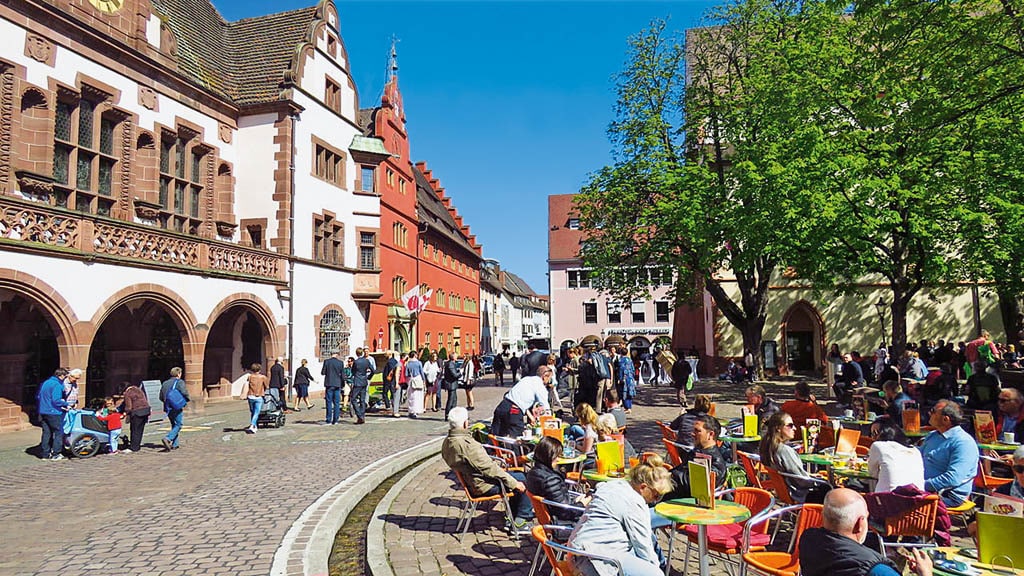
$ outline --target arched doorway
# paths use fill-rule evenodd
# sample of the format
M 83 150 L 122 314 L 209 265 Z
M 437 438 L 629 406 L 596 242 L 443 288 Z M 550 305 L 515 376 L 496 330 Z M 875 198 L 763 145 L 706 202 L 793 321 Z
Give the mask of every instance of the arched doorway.
M 0 287 L 0 403 L 7 401 L 21 407 L 22 419 L 35 418 L 35 399 L 39 384 L 61 366 L 61 361 L 55 321 L 36 301 L 11 289 Z
M 145 297 L 139 297 L 119 304 L 108 313 L 96 331 L 90 348 L 87 372 L 88 393 L 87 402 L 116 394 L 122 382 L 138 382 L 144 380 L 165 380 L 173 366 L 185 368 L 184 339 L 184 329 L 168 309 L 163 304 Z
M 814 307 L 806 301 L 801 300 L 791 306 L 783 316 L 782 332 L 784 349 L 780 353 L 785 360 L 788 373 L 792 374 L 819 375 L 823 351 L 824 333 L 823 322 L 820 315 Z
M 214 320 L 207 336 L 203 359 L 203 372 L 202 383 L 212 397 L 216 389 L 220 396 L 230 396 L 231 390 L 228 386 L 221 386 L 224 380 L 232 382 L 247 370 L 254 363 L 262 364 L 267 370 L 270 357 L 276 356 L 272 346 L 272 336 L 270 330 L 260 312 L 252 308 L 245 302 L 227 306 Z

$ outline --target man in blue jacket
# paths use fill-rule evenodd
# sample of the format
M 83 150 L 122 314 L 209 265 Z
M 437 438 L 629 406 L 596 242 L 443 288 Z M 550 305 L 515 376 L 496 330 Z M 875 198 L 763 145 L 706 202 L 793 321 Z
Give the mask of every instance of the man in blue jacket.
M 41 457 L 48 460 L 61 460 L 65 457 L 61 454 L 63 446 L 63 422 L 64 408 L 69 405 L 63 398 L 63 381 L 68 372 L 63 368 L 58 368 L 55 373 L 41 384 L 37 396 L 37 402 L 40 420 L 42 425 L 42 434 L 40 447 Z
M 355 424 L 360 425 L 365 424 L 366 401 L 369 379 L 372 375 L 374 371 L 374 365 L 368 356 L 368 348 L 356 348 L 356 357 L 352 369 L 352 387 L 350 394 L 353 409 L 357 418 Z

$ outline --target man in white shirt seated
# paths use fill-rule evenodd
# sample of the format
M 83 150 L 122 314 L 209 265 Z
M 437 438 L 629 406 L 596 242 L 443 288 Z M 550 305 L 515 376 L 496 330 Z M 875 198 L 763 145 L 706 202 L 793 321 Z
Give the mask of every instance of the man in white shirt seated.
M 525 413 L 529 419 L 534 418 L 530 410 L 537 403 L 545 409 L 550 409 L 548 401 L 548 387 L 552 384 L 553 372 L 551 367 L 546 365 L 538 368 L 536 376 L 526 376 L 520 379 L 505 395 L 494 411 L 491 428 L 491 433 L 497 436 L 518 437 L 522 435 L 526 425 Z

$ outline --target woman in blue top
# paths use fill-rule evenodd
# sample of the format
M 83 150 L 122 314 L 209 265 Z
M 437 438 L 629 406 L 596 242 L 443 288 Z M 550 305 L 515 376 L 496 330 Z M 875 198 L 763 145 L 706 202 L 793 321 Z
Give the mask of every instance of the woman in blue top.
M 629 356 L 628 348 L 623 346 L 619 348 L 620 357 L 618 363 L 618 371 L 616 381 L 619 394 L 623 401 L 623 405 L 627 414 L 631 411 L 632 401 L 636 394 L 636 388 L 635 369 L 632 361 Z

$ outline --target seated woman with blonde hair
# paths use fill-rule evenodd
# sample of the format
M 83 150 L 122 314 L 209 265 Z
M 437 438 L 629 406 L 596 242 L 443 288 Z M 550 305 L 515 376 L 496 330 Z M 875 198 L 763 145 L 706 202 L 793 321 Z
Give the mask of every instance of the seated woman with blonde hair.
M 660 457 L 652 456 L 632 469 L 628 479 L 612 480 L 600 483 L 568 541 L 572 547 L 619 560 L 625 574 L 632 576 L 658 576 L 662 574 L 650 519 L 649 505 L 658 502 L 672 487 L 670 476 Z M 618 573 L 612 563 L 580 556 L 573 556 L 576 567 L 584 576 L 610 576 Z

